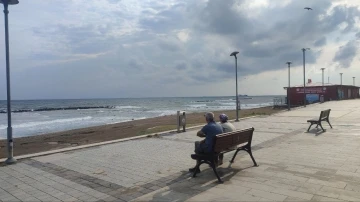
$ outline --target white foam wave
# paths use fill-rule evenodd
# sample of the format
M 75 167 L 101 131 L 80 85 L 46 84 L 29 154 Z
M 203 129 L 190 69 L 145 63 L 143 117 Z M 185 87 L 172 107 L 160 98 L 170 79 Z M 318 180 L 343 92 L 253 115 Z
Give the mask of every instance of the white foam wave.
M 152 110 L 147 112 L 157 114 L 156 116 L 161 116 L 170 115 L 174 115 L 178 112 L 177 111 L 171 110 Z
M 208 106 L 205 104 L 194 104 L 192 105 L 185 105 L 185 107 L 194 108 L 203 108 Z
M 116 106 L 115 109 L 138 109 L 142 107 L 134 106 Z
M 28 128 L 35 127 L 43 125 L 61 124 L 73 122 L 80 121 L 89 120 L 93 118 L 91 116 L 87 116 L 85 117 L 75 118 L 63 119 L 59 119 L 47 121 L 35 122 L 30 122 L 19 124 L 13 124 L 13 126 L 12 127 L 16 129 L 17 128 Z M 7 128 L 7 125 L 0 125 L 0 130 L 3 130 Z
M 220 105 L 231 106 L 235 106 L 235 102 L 223 102 L 219 103 Z

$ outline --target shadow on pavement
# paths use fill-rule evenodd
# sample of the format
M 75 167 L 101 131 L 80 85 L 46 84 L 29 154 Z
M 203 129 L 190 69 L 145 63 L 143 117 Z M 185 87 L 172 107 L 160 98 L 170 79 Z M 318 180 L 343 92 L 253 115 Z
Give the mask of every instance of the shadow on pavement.
M 253 167 L 253 166 L 242 168 L 232 168 L 230 163 L 228 167 L 219 167 L 217 171 L 218 171 L 219 175 L 224 182 L 223 184 L 220 184 L 217 179 L 212 170 L 213 169 L 208 169 L 204 170 L 200 173 L 194 178 L 192 178 L 192 173 L 184 173 L 178 177 L 184 180 L 179 181 L 178 180 L 180 179 L 174 179 L 175 183 L 177 180 L 178 182 L 170 185 L 147 195 L 143 196 L 134 201 L 154 201 L 152 202 L 161 201 L 185 201 L 190 199 L 204 192 L 220 185 L 221 186 L 228 184 L 230 179 L 234 176 L 239 172 L 246 169 Z M 221 201 L 222 196 L 220 193 L 217 198 L 212 195 L 211 194 L 212 200 L 217 200 Z M 184 174 L 188 178 L 184 179 Z M 204 202 L 208 199 L 203 198 Z

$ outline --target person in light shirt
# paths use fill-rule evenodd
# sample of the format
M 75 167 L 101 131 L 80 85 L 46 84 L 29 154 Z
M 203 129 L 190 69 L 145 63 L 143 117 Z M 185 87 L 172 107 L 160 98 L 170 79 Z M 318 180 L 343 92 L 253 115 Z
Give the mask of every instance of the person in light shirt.
M 231 132 L 236 130 L 235 126 L 229 122 L 228 121 L 228 116 L 225 114 L 220 114 L 219 116 L 220 124 L 223 129 L 223 132 L 226 133 Z M 222 165 L 223 163 L 223 154 L 220 154 L 218 162 L 218 165 Z
M 235 131 L 236 129 L 233 124 L 232 125 L 229 121 L 228 123 L 228 116 L 225 114 L 221 114 L 219 117 L 220 121 L 220 125 L 222 126 L 224 134 L 225 133 Z

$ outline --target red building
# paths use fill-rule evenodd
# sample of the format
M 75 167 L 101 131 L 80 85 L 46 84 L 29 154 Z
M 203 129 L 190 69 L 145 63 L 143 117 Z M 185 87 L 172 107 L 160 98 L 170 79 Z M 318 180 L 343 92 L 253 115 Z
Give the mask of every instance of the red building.
M 350 99 L 354 99 L 359 98 L 359 87 L 347 85 L 327 84 L 322 85 L 322 83 L 311 83 L 311 80 L 309 84 L 308 82 L 305 87 L 305 91 L 307 103 L 313 103 L 318 102 L 322 99 L 325 101 L 335 100 Z M 287 96 L 289 99 L 291 105 L 294 106 L 303 105 L 304 99 L 304 89 L 302 84 L 298 86 L 290 87 L 291 88 L 285 87 L 284 88 L 287 92 Z

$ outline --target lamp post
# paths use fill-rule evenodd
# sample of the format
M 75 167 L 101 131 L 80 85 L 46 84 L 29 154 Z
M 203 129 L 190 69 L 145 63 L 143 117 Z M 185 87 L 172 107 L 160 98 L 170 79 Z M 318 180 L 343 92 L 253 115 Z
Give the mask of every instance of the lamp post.
M 304 97 L 304 107 L 306 107 L 306 98 L 305 83 L 305 52 L 306 50 L 310 50 L 310 48 L 302 48 L 303 54 L 303 81 L 304 85 L 303 89 Z
M 353 78 L 353 86 L 355 86 L 355 77 L 351 77 Z
M 340 85 L 342 85 L 342 77 L 343 73 L 340 73 Z
M 322 86 L 324 86 L 324 69 L 326 68 L 321 68 L 322 72 Z
M 16 160 L 13 156 L 13 140 L 12 136 L 11 115 L 11 104 L 10 83 L 10 69 L 9 48 L 9 41 L 8 20 L 8 13 L 9 13 L 8 9 L 8 5 L 14 5 L 19 3 L 19 1 L 17 0 L 0 0 L 0 1 L 4 6 L 5 29 L 5 39 L 6 59 L 6 69 L 7 89 L 7 117 L 8 121 L 7 134 L 7 139 L 8 157 L 6 161 L 4 162 L 7 164 L 12 164 L 16 162 Z
M 288 63 L 288 83 L 287 98 L 288 106 L 288 110 L 290 110 L 290 97 L 289 99 L 290 91 L 290 64 L 291 66 L 292 62 L 286 62 L 287 65 Z
M 236 56 L 239 52 L 237 51 L 235 51 L 231 53 L 230 56 L 234 56 L 235 58 L 236 75 L 236 120 L 234 121 L 238 122 L 239 120 L 239 111 L 238 106 L 239 108 L 238 103 L 239 105 L 238 94 L 238 86 L 237 71 L 237 56 Z

